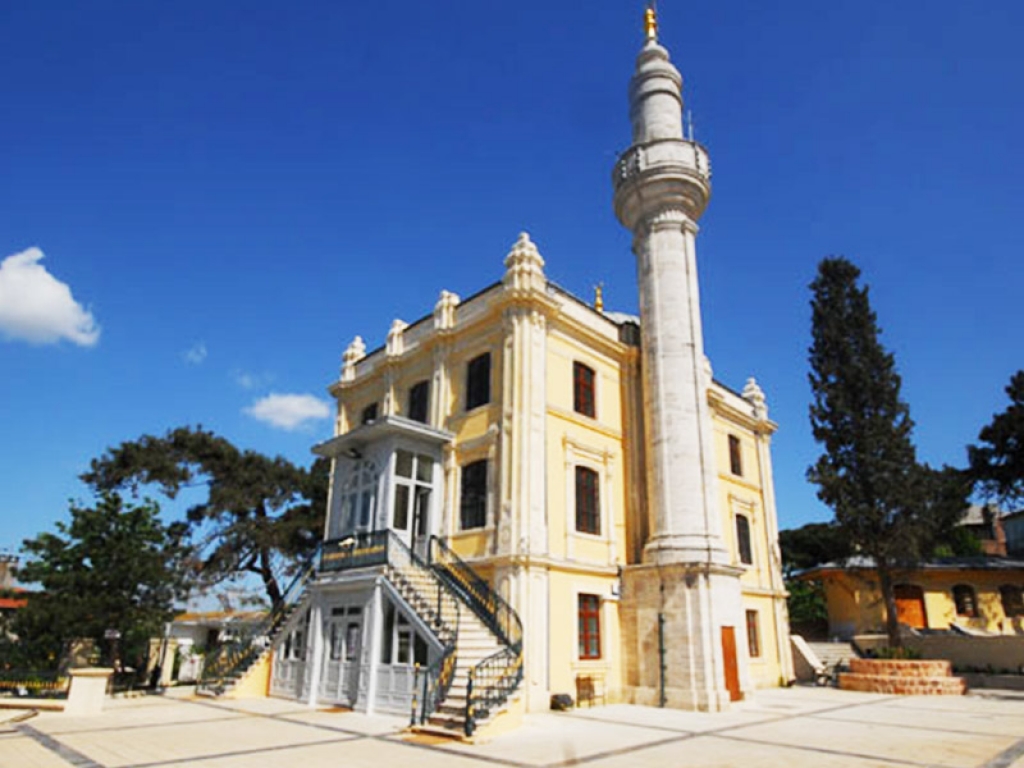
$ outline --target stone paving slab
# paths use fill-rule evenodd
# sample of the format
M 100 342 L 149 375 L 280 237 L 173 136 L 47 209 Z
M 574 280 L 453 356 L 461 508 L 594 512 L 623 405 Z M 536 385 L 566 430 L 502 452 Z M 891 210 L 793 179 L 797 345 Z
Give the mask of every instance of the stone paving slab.
M 69 764 L 52 751 L 43 746 L 28 736 L 19 734 L 1 734 L 0 739 L 0 765 L 4 768 L 68 768 Z
M 846 709 L 818 714 L 809 714 L 811 718 L 835 723 L 874 724 L 895 726 L 932 732 L 937 730 L 937 713 L 924 702 L 917 706 L 902 706 L 900 702 L 886 702 L 877 706 Z M 941 732 L 971 735 L 987 734 L 1015 739 L 1024 737 L 1024 712 L 1012 714 L 972 711 L 969 700 L 965 700 L 965 705 L 952 722 L 942 722 Z M 941 710 L 942 720 L 946 721 L 951 710 Z
M 807 751 L 801 749 L 776 746 L 768 748 L 759 744 L 732 741 L 707 735 L 701 735 L 687 740 L 609 756 L 593 764 L 605 768 L 634 768 L 652 766 L 663 766 L 695 768 L 896 768 L 902 764 L 874 758 L 866 758 L 849 755 Z
M 219 755 L 246 755 L 251 759 L 262 752 L 317 743 L 341 743 L 359 736 L 327 732 L 279 720 L 240 716 L 224 722 L 215 711 L 208 721 L 172 721 L 158 725 L 138 726 L 126 731 L 105 729 L 89 731 L 77 730 L 71 732 L 47 731 L 65 745 L 107 768 L 165 763 L 174 761 L 204 759 Z M 36 727 L 42 731 L 47 724 L 39 723 Z M 190 708 L 184 711 L 189 716 L 194 715 Z M 188 705 L 178 704 L 179 709 Z
M 540 714 L 527 716 L 522 727 L 483 743 L 465 744 L 453 741 L 437 746 L 451 753 L 486 758 L 496 761 L 510 760 L 519 765 L 543 766 L 558 762 L 584 759 L 619 750 L 631 750 L 646 744 L 689 737 L 689 732 L 659 730 L 605 720 L 592 720 L 557 714 Z
M 936 722 L 929 729 L 911 729 L 900 725 L 856 721 L 859 711 L 851 710 L 849 719 L 839 722 L 818 718 L 798 718 L 731 730 L 727 738 L 765 745 L 797 746 L 807 750 L 902 762 L 907 765 L 973 767 L 983 763 L 994 754 L 1008 748 L 1024 735 L 1007 737 L 951 731 L 942 725 L 956 727 L 955 718 L 943 724 Z
M 905 768 L 944 766 L 951 768 L 1024 768 L 1024 698 L 989 695 L 950 699 L 893 697 L 810 688 L 759 692 L 756 701 L 741 704 L 728 713 L 710 714 L 617 705 L 526 716 L 523 728 L 483 744 L 469 745 L 428 738 L 407 739 L 404 717 L 371 716 L 345 711 L 311 709 L 292 701 L 272 699 L 226 700 L 194 699 L 182 694 L 107 702 L 107 708 L 100 716 L 75 718 L 46 712 L 23 724 L 0 725 L 0 768 L 263 768 L 313 768 L 415 766 L 537 768 L 658 766 L 736 766 L 794 768 Z

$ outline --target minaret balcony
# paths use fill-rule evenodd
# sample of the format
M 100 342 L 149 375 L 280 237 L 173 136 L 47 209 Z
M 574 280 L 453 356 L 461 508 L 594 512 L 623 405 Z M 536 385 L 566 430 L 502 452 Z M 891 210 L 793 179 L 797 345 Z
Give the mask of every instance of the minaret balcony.
M 680 208 L 694 221 L 702 214 L 710 196 L 711 171 L 709 154 L 705 148 L 695 141 L 683 139 L 664 139 L 630 147 L 619 159 L 613 168 L 613 183 L 616 215 L 627 228 L 634 229 L 639 219 L 666 208 Z

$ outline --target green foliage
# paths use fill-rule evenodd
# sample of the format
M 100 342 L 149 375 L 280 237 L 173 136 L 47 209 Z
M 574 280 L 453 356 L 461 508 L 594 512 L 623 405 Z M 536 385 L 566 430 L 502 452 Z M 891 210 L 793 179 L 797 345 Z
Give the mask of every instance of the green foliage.
M 184 596 L 188 552 L 186 525 L 179 523 L 166 526 L 160 521 L 158 505 L 148 500 L 138 505 L 126 504 L 117 493 L 103 493 L 95 507 L 70 506 L 70 522 L 57 522 L 57 533 L 45 533 L 22 543 L 29 560 L 18 571 L 18 577 L 23 583 L 39 585 L 13 619 L 12 630 L 18 638 L 18 664 L 47 669 L 56 665 L 72 639 L 91 638 L 102 644 L 107 629 L 121 632 L 120 655 L 130 663 L 144 655 L 149 637 L 158 634 L 163 623 L 172 617 L 174 601 Z M 109 660 L 110 643 L 105 643 Z
M 834 523 L 809 523 L 799 528 L 780 531 L 779 538 L 784 572 L 788 574 L 826 563 L 844 560 L 853 553 L 848 536 Z
M 888 632 L 892 645 L 900 645 L 891 572 L 895 566 L 909 567 L 928 555 L 956 523 L 965 508 L 968 485 L 962 473 L 952 469 L 935 470 L 918 464 L 911 436 L 913 426 L 907 404 L 900 398 L 901 381 L 892 355 L 880 344 L 876 316 L 870 306 L 867 288 L 858 286 L 859 269 L 843 257 L 823 259 L 812 285 L 812 339 L 809 377 L 813 394 L 810 415 L 814 438 L 823 446 L 823 453 L 808 471 L 808 478 L 818 486 L 818 497 L 834 511 L 837 524 L 855 550 L 874 559 L 886 608 Z
M 1011 402 L 1003 412 L 995 414 L 991 422 L 979 432 L 979 445 L 968 446 L 969 471 L 979 490 L 988 497 L 998 499 L 1009 506 L 1024 502 L 1024 370 L 1019 370 L 1014 374 L 1005 390 Z
M 81 479 L 98 490 L 129 488 L 136 493 L 140 485 L 156 485 L 172 500 L 184 488 L 205 484 L 208 490 L 206 499 L 188 510 L 187 517 L 199 544 L 202 576 L 206 584 L 215 584 L 244 572 L 258 575 L 271 602 L 276 608 L 283 598 L 278 580 L 282 566 L 309 558 L 317 546 L 325 514 L 329 462 L 319 459 L 308 472 L 281 457 L 271 458 L 249 450 L 240 450 L 225 439 L 198 427 L 173 429 L 162 437 L 145 435 L 135 441 L 125 442 L 94 461 Z
M 826 637 L 828 628 L 828 618 L 823 586 L 820 581 L 786 580 L 786 588 L 789 593 L 787 604 L 790 622 L 793 631 L 806 637 Z

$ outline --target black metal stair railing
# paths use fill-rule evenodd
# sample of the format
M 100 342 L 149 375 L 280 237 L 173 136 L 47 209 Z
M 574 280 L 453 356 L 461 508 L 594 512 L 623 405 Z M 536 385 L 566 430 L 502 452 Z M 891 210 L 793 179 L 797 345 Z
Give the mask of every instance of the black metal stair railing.
M 523 634 L 521 620 L 513 608 L 491 588 L 490 584 L 437 536 L 430 536 L 429 561 L 432 567 L 466 603 L 486 626 L 507 646 L 521 652 Z
M 431 629 L 442 646 L 441 654 L 430 664 L 424 668 L 417 667 L 414 675 L 412 708 L 410 717 L 411 725 L 422 724 L 435 712 L 448 695 L 455 672 L 460 607 L 458 598 L 444 580 L 436 573 L 394 532 L 387 531 L 387 575 L 403 598 Z
M 472 736 L 477 723 L 488 718 L 492 710 L 504 704 L 521 683 L 523 675 L 522 652 L 506 647 L 480 662 L 470 670 L 467 688 L 467 698 L 465 722 L 465 732 L 467 736 Z
M 521 620 L 513 608 L 468 564 L 455 553 L 438 537 L 432 536 L 430 540 L 429 555 L 431 566 L 467 604 L 487 627 L 501 640 L 505 647 L 480 662 L 469 671 L 465 716 L 465 734 L 471 737 L 478 722 L 488 718 L 492 710 L 506 702 L 523 680 L 523 634 Z
M 259 622 L 231 627 L 231 639 L 206 654 L 196 691 L 220 695 L 235 681 L 267 650 L 272 647 L 276 634 L 284 625 L 300 601 L 306 585 L 316 572 L 317 554 L 314 554 L 297 572 L 295 576 L 282 593 L 282 600 L 279 607 L 269 613 Z

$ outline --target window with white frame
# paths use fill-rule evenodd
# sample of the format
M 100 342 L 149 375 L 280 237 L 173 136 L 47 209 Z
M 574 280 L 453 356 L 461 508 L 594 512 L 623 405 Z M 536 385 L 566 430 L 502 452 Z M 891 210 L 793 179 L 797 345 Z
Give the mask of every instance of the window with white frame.
M 397 449 L 395 453 L 394 504 L 393 509 L 392 526 L 395 530 L 409 531 L 411 526 L 417 537 L 427 535 L 429 508 L 432 490 L 434 461 L 431 457 Z
M 338 500 L 335 505 L 335 519 L 332 526 L 334 537 L 340 537 L 358 531 L 365 531 L 371 529 L 376 507 L 376 502 L 379 474 L 376 465 L 367 459 L 363 459 L 356 462 L 351 468 L 338 493 Z
M 426 665 L 428 661 L 428 647 L 426 642 L 415 630 L 406 618 L 389 602 L 385 602 L 385 609 L 380 661 L 384 664 L 411 665 L 415 664 Z

